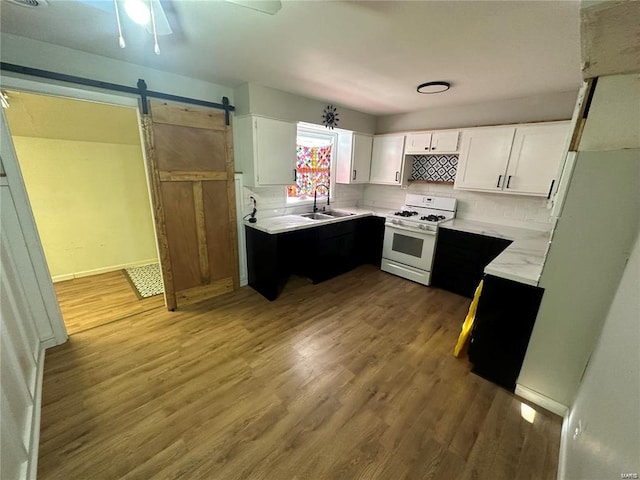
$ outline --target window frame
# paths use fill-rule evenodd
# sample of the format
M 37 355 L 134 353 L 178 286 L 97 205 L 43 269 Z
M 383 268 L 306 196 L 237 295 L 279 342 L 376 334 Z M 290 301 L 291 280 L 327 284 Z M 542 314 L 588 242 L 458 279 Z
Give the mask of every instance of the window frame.
M 331 202 L 334 202 L 335 196 L 335 174 L 337 159 L 338 132 L 332 131 L 327 131 L 324 127 L 308 124 L 298 123 L 297 129 L 296 144 L 298 146 L 298 137 L 304 137 L 322 139 L 330 139 L 332 147 L 330 165 L 330 175 L 329 198 Z M 296 197 L 289 197 L 287 193 L 288 185 L 285 189 L 286 206 L 298 206 L 313 205 L 313 199 L 303 199 Z M 326 199 L 326 194 L 322 195 L 318 194 L 317 199 Z

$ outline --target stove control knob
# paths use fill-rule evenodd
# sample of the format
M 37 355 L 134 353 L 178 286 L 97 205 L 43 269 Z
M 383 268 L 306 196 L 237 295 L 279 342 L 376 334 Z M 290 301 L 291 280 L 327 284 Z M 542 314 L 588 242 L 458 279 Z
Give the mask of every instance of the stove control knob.
M 427 229 L 426 225 L 421 225 L 423 224 L 419 225 L 419 228 L 423 230 L 426 230 Z
M 392 222 L 392 224 L 399 225 L 400 223 L 400 221 L 396 219 L 393 219 Z

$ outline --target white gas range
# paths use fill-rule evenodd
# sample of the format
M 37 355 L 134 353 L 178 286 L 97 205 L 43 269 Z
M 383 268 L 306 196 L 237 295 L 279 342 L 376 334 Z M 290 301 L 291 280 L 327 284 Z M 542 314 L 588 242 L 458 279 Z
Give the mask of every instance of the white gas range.
M 407 194 L 405 203 L 397 213 L 386 216 L 382 261 L 381 266 L 382 270 L 425 285 L 429 285 L 435 247 L 436 236 L 439 224 L 455 218 L 456 206 L 456 198 L 435 197 L 427 195 Z

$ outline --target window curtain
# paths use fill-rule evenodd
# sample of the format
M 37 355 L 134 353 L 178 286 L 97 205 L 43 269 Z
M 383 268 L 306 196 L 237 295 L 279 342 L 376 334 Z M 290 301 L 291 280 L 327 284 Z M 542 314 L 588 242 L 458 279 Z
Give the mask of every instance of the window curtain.
M 302 145 L 297 145 L 296 183 L 288 187 L 288 197 L 308 198 L 313 197 L 317 185 L 323 184 L 330 188 L 330 168 L 332 145 L 320 147 L 310 147 Z M 325 189 L 322 189 L 319 193 L 326 195 Z

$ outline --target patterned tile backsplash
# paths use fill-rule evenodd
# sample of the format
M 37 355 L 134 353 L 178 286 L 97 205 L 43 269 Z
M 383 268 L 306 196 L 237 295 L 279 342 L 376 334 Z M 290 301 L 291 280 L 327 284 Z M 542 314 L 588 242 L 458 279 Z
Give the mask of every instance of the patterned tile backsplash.
M 437 182 L 444 182 L 453 183 L 456 175 L 458 160 L 458 154 L 451 155 L 417 155 L 413 156 L 412 173 L 411 171 L 410 180 L 423 180 Z

